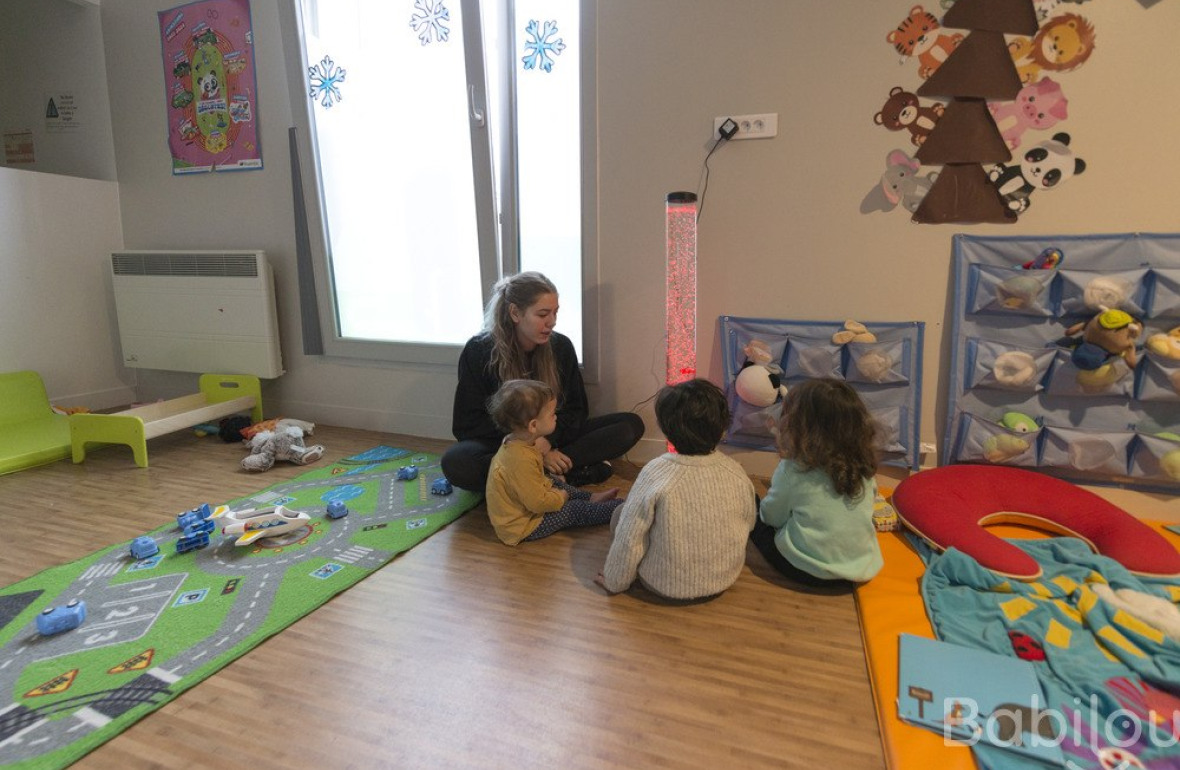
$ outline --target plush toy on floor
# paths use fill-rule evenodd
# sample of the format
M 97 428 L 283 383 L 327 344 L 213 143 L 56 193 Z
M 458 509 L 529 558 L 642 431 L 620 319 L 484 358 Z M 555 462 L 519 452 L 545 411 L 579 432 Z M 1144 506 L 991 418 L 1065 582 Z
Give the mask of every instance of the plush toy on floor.
M 249 443 L 251 454 L 242 460 L 242 467 L 250 471 L 261 472 L 270 469 L 276 461 L 284 461 L 300 465 L 304 465 L 314 462 L 322 457 L 324 449 L 321 445 L 304 446 L 304 430 L 297 425 L 279 425 L 276 431 L 262 431 L 255 434 Z

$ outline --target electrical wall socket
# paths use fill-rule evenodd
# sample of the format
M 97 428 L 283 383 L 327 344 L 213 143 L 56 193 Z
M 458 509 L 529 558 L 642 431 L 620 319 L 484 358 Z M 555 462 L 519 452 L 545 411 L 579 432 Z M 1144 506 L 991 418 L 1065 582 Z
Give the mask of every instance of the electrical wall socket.
M 738 126 L 738 130 L 731 140 L 774 138 L 777 134 L 777 125 L 778 113 L 768 113 L 764 114 L 734 115 L 716 117 L 714 120 L 713 139 L 720 139 L 719 128 L 728 118 L 734 120 Z

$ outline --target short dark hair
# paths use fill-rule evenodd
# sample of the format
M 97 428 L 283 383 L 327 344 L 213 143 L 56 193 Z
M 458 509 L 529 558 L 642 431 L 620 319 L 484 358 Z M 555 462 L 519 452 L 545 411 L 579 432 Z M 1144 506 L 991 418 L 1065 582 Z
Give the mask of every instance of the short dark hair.
M 658 394 L 655 406 L 658 425 L 678 453 L 685 455 L 704 455 L 714 451 L 729 425 L 731 415 L 725 395 L 720 388 L 708 380 L 697 378 L 662 388 Z
M 553 390 L 544 382 L 522 379 L 515 379 L 504 382 L 494 395 L 488 401 L 487 407 L 494 424 L 500 429 L 508 433 L 525 428 L 530 421 L 538 417 L 547 403 L 555 398 Z

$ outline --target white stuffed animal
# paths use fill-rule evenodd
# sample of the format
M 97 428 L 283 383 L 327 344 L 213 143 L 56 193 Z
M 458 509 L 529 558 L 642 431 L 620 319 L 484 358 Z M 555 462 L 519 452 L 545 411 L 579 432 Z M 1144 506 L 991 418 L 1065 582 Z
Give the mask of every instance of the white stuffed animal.
M 322 457 L 324 449 L 321 445 L 305 446 L 303 438 L 304 430 L 296 425 L 280 426 L 277 431 L 260 431 L 249 442 L 251 454 L 242 460 L 242 467 L 249 471 L 262 472 L 271 468 L 276 461 L 285 461 L 300 465 L 304 465 L 314 462 Z

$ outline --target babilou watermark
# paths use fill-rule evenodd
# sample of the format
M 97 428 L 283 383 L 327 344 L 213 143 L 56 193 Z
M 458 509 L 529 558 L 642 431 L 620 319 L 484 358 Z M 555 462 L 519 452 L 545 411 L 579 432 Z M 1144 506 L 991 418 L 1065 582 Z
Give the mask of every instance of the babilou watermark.
M 1180 711 L 1160 712 L 1150 707 L 1137 712 L 1127 708 L 1109 709 L 1096 694 L 1091 694 L 1087 705 L 1077 698 L 1073 699 L 1074 708 L 1056 709 L 1043 704 L 1038 694 L 1034 693 L 1029 704 L 1003 703 L 984 715 L 980 714 L 978 703 L 972 698 L 943 698 L 943 744 L 975 745 L 981 740 L 1000 747 L 1086 747 L 1095 753 L 1108 748 L 1127 749 L 1136 747 L 1153 751 L 1177 747 L 1180 743 Z

